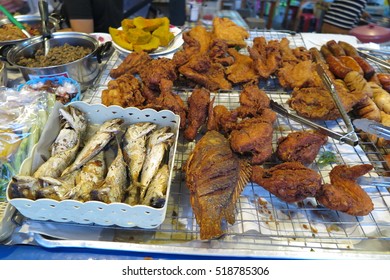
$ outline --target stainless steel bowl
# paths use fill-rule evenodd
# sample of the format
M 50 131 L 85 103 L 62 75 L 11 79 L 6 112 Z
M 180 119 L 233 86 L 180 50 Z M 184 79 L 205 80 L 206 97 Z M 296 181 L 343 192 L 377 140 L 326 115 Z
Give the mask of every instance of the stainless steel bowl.
M 100 65 L 99 61 L 102 54 L 100 52 L 102 48 L 99 43 L 99 41 L 92 36 L 84 33 L 74 32 L 58 32 L 52 34 L 52 37 L 49 41 L 50 47 L 62 46 L 66 44 L 66 43 L 73 46 L 80 46 L 92 49 L 91 53 L 80 59 L 66 64 L 43 67 L 27 67 L 16 64 L 23 57 L 34 57 L 37 50 L 43 47 L 43 41 L 42 37 L 34 37 L 17 44 L 7 51 L 6 56 L 6 60 L 13 66 L 19 69 L 26 81 L 30 79 L 58 76 L 63 76 L 71 78 L 79 82 L 82 91 L 84 90 L 93 83 L 94 80 L 100 72 Z
M 15 17 L 20 23 L 29 25 L 40 30 L 41 30 L 41 20 L 40 16 L 36 15 L 18 15 L 20 16 L 15 16 Z M 54 32 L 60 28 L 60 24 L 59 20 L 53 17 L 49 17 L 49 29 L 53 32 Z M 14 40 L 0 41 L 0 46 L 12 44 L 16 44 L 24 41 L 28 39 L 29 38 L 21 38 L 23 39 Z M 6 24 L 12 23 L 6 18 L 4 18 L 0 20 L 0 27 Z

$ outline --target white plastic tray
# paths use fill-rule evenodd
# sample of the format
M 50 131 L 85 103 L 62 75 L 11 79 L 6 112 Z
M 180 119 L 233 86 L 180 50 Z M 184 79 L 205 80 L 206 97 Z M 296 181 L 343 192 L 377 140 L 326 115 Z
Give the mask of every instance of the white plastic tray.
M 125 125 L 141 122 L 150 122 L 155 123 L 159 126 L 169 126 L 175 134 L 175 140 L 169 151 L 169 165 L 170 169 L 169 180 L 167 191 L 167 200 L 162 208 L 157 209 L 149 206 L 141 205 L 131 206 L 124 203 L 113 203 L 107 204 L 102 202 L 96 201 L 81 202 L 73 200 L 58 201 L 50 199 L 43 199 L 33 200 L 21 198 L 16 198 L 12 199 L 7 188 L 7 200 L 26 217 L 37 220 L 50 220 L 58 222 L 73 222 L 83 224 L 114 225 L 126 227 L 154 228 L 160 225 L 164 221 L 168 204 L 168 200 L 172 177 L 172 173 L 178 138 L 180 121 L 180 117 L 168 110 L 156 111 L 152 109 L 124 108 L 117 106 L 111 106 L 107 107 L 100 104 L 91 105 L 84 102 L 73 102 L 68 105 L 73 106 L 84 112 L 91 124 L 101 124 L 109 119 L 118 118 L 122 118 Z M 36 146 L 42 148 L 48 148 L 55 139 L 59 128 L 59 123 L 58 110 L 61 105 L 57 104 L 56 108 L 50 117 L 40 140 Z M 42 158 L 48 158 L 41 154 L 36 147 L 31 158 L 26 159 L 21 168 L 20 175 L 29 175 L 43 162 Z

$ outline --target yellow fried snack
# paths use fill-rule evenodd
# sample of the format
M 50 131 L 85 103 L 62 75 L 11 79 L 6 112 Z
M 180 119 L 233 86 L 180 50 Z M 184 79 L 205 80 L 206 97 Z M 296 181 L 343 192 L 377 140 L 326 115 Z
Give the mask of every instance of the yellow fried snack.
M 158 27 L 157 29 L 153 31 L 152 35 L 158 38 L 159 38 L 161 46 L 167 46 L 168 44 L 174 37 L 173 33 L 171 32 L 169 26 L 165 25 Z
M 109 31 L 115 43 L 126 50 L 139 52 L 140 51 L 151 52 L 155 50 L 160 46 L 167 46 L 170 41 L 175 37 L 170 30 L 170 23 L 168 18 L 166 17 L 152 19 L 148 19 L 141 17 L 137 17 L 133 19 L 124 19 L 121 23 L 122 30 L 109 27 Z
M 115 28 L 109 27 L 109 32 L 114 42 L 121 47 L 129 50 L 133 50 L 133 44 L 127 40 L 127 36 L 125 32 L 123 30 L 119 30 Z
M 146 19 L 142 17 L 137 17 L 133 19 L 133 22 L 136 28 L 142 29 L 142 30 L 151 32 L 155 30 L 159 27 L 163 25 L 168 25 L 169 27 L 169 19 L 165 17 L 152 19 Z
M 146 44 L 140 45 L 134 45 L 133 47 L 135 52 L 142 52 L 140 51 L 150 52 L 156 50 L 160 45 L 160 40 L 156 37 L 153 36 L 150 41 Z
M 147 44 L 152 38 L 152 34 L 141 29 L 136 28 L 132 28 L 130 29 L 129 29 L 125 32 L 127 36 L 129 42 L 130 42 L 134 45 L 140 45 Z

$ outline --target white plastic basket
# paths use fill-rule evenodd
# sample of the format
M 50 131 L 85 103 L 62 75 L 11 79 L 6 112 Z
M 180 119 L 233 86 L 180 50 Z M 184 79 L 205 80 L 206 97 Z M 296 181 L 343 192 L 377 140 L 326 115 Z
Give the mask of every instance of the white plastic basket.
M 109 204 L 97 201 L 80 202 L 73 200 L 58 201 L 50 199 L 41 199 L 33 200 L 21 198 L 10 198 L 10 192 L 7 188 L 7 195 L 8 201 L 26 217 L 37 220 L 50 220 L 58 222 L 73 222 L 83 224 L 116 225 L 124 227 L 154 228 L 158 226 L 164 221 L 167 208 L 172 177 L 172 173 L 179 132 L 180 117 L 172 112 L 167 110 L 157 111 L 152 109 L 124 108 L 117 106 L 111 106 L 107 107 L 100 104 L 90 104 L 79 101 L 68 104 L 68 106 L 73 106 L 84 112 L 91 124 L 101 124 L 108 120 L 115 118 L 122 118 L 125 125 L 141 122 L 151 122 L 161 126 L 169 126 L 175 134 L 175 140 L 169 151 L 169 164 L 170 170 L 168 187 L 167 188 L 167 200 L 162 208 L 154 208 L 149 206 L 141 205 L 131 206 L 124 203 L 111 203 Z M 42 158 L 48 157 L 37 152 L 37 146 L 46 146 L 46 151 L 54 140 L 59 130 L 58 108 L 62 106 L 58 104 L 49 119 L 41 138 L 32 154 L 31 158 L 26 159 L 21 168 L 20 175 L 29 175 L 43 162 Z

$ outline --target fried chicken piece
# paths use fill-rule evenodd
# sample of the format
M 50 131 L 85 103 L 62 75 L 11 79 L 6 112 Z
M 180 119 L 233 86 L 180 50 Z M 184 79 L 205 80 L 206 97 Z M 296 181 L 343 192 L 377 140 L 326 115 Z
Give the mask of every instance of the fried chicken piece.
M 274 74 L 279 67 L 281 60 L 281 56 L 279 48 L 279 42 L 276 40 L 272 40 L 267 43 L 265 37 L 257 37 L 253 39 L 253 47 L 247 47 L 250 56 L 253 60 L 254 67 L 259 76 L 265 79 L 269 78 L 271 74 Z
M 354 166 L 341 165 L 335 166 L 330 173 L 330 184 L 324 184 L 316 196 L 319 203 L 330 209 L 340 211 L 355 216 L 361 216 L 368 215 L 374 208 L 373 202 L 366 192 L 356 183 L 356 179 L 370 171 L 374 167 L 369 164 L 362 164 Z
M 252 158 L 252 164 L 261 164 L 267 160 L 272 154 L 272 139 L 273 127 L 272 123 L 264 122 L 258 117 L 256 118 L 252 118 L 250 123 L 244 126 L 239 129 L 233 130 L 230 134 L 230 141 L 233 152 L 234 151 L 241 154 L 250 154 Z
M 222 89 L 226 90 L 231 89 L 232 85 L 225 77 L 224 68 L 221 64 L 217 63 L 213 63 L 208 55 L 202 54 L 199 54 L 192 56 L 190 60 L 185 64 L 179 67 L 179 72 L 187 78 L 206 88 L 211 91 Z
M 184 136 L 187 140 L 191 141 L 195 139 L 197 133 L 200 127 L 206 122 L 210 100 L 210 93 L 207 89 L 203 88 L 198 88 L 193 91 L 191 95 L 188 99 L 188 107 L 187 126 L 184 132 Z
M 211 107 L 214 102 L 214 100 L 210 103 L 209 112 L 209 117 L 207 126 L 208 130 L 216 130 L 221 132 L 222 133 L 226 134 L 231 132 L 236 126 L 237 121 L 238 119 L 237 115 L 235 111 L 231 111 L 223 105 L 217 105 L 213 108 Z
M 249 180 L 251 173 L 251 167 L 247 160 L 239 159 L 237 155 L 231 150 L 229 142 L 223 135 L 216 131 L 209 131 L 199 141 L 190 155 L 185 166 L 186 178 L 186 185 L 190 192 L 190 200 L 195 217 L 197 222 L 200 227 L 200 239 L 206 239 L 217 238 L 224 234 L 224 230 L 222 227 L 222 221 L 225 220 L 230 224 L 234 224 L 235 220 L 235 206 L 240 194 Z
M 229 47 L 227 43 L 224 41 L 220 39 L 213 39 L 213 40 L 210 47 L 208 51 L 208 54 L 212 62 L 221 64 L 222 65 L 226 67 L 233 64 L 235 60 L 232 56 L 228 55 L 228 51 Z
M 108 84 L 108 88 L 102 91 L 102 97 L 101 95 L 102 102 L 105 106 L 118 105 L 124 107 L 135 107 L 142 106 L 145 100 L 141 90 L 141 85 L 140 81 L 131 74 L 127 73 L 123 75 L 114 80 L 111 80 Z
M 326 144 L 328 137 L 316 131 L 300 131 L 298 132 L 293 132 L 289 133 L 286 137 L 282 137 L 278 139 L 278 146 L 276 152 L 277 157 L 281 160 L 287 162 L 299 162 L 305 165 L 312 163 L 316 157 L 322 145 Z
M 227 18 L 223 18 L 215 17 L 213 20 L 213 27 L 212 34 L 214 38 L 221 39 L 227 42 L 230 47 L 234 47 L 236 46 L 241 47 L 245 47 L 246 45 L 245 39 L 249 38 L 249 33 L 243 27 L 239 26 L 231 20 Z
M 139 72 L 140 77 L 145 86 L 152 90 L 159 90 L 160 86 L 160 82 L 164 79 L 174 81 L 178 78 L 178 74 L 176 68 L 176 66 L 171 59 L 165 58 L 154 59 L 149 61 Z
M 173 83 L 171 80 L 163 79 L 160 82 L 160 89 L 161 93 L 152 103 L 147 105 L 147 107 L 151 107 L 158 110 L 165 109 L 173 111 L 176 114 L 180 116 L 180 129 L 184 129 L 186 125 L 187 107 L 181 98 L 176 94 L 172 92 Z
M 301 89 L 295 89 L 292 93 L 292 97 L 288 100 L 288 104 L 301 116 L 315 120 L 335 120 L 341 116 L 341 115 L 328 90 L 320 88 L 303 88 Z M 353 107 L 367 97 L 366 95 L 360 92 L 356 92 L 353 94 L 336 84 L 335 86 L 346 112 L 351 111 Z
M 265 169 L 260 166 L 253 166 L 252 176 L 251 180 L 264 188 L 283 201 L 290 203 L 302 201 L 306 198 L 315 196 L 321 187 L 321 177 L 318 173 L 298 162 L 285 162 L 269 169 Z
M 205 27 L 201 25 L 197 25 L 190 29 L 188 33 L 187 34 L 197 42 L 198 48 L 198 53 L 207 53 L 210 48 L 212 40 L 212 34 Z
M 246 55 L 240 53 L 235 49 L 231 48 L 227 50 L 229 54 L 234 57 L 234 63 L 226 68 L 225 72 L 227 76 L 228 80 L 229 80 L 234 84 L 239 84 L 249 82 L 257 82 L 259 77 L 258 77 L 253 66 L 253 62 L 252 58 Z
M 243 89 L 241 92 L 239 97 L 240 105 L 237 109 L 239 116 L 243 117 L 254 116 L 258 114 L 262 113 L 263 109 L 268 108 L 270 104 L 270 100 L 266 93 L 259 88 L 257 84 L 253 84 L 249 83 L 249 84 L 244 85 Z
M 293 65 L 299 62 L 298 58 L 295 56 L 292 50 L 289 45 L 290 43 L 290 41 L 286 38 L 285 37 L 280 40 L 280 44 L 279 47 L 281 55 L 282 60 L 282 64 L 283 66 L 286 64 L 291 64 Z
M 302 61 L 295 64 L 286 64 L 276 73 L 279 79 L 280 85 L 284 88 L 288 89 L 308 87 L 316 87 L 323 86 L 322 80 L 317 73 L 315 69 L 315 63 L 309 60 L 305 61 Z
M 118 67 L 111 70 L 109 74 L 113 78 L 117 78 L 122 75 L 126 73 L 135 74 L 139 73 L 143 68 L 152 58 L 145 52 L 133 52 L 128 55 Z

